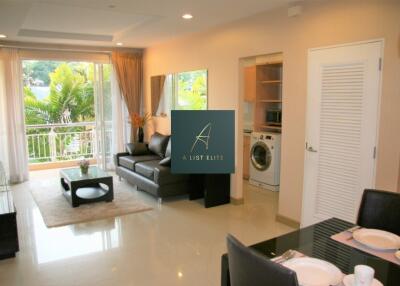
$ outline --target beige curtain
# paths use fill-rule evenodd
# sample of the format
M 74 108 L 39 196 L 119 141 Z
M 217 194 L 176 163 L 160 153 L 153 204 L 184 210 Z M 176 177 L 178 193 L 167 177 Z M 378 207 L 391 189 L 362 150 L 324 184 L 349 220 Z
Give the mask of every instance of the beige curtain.
M 151 104 L 152 116 L 156 116 L 157 111 L 159 104 L 163 91 L 164 86 L 166 77 L 165 75 L 160 75 L 156 76 L 152 76 L 151 79 Z
M 143 73 L 142 52 L 112 52 L 112 57 L 111 57 L 117 78 L 118 84 L 122 95 L 125 101 L 130 116 L 132 119 L 133 113 L 140 113 L 141 107 L 142 96 L 143 86 Z M 137 134 L 136 129 L 132 123 L 131 128 L 131 142 L 135 141 Z

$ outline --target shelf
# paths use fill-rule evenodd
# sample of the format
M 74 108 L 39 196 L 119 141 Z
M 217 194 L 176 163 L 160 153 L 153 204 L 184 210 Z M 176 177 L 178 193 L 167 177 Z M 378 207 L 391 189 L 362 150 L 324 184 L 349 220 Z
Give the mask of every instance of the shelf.
M 268 103 L 282 103 L 282 100 L 258 100 L 259 102 Z
M 274 122 L 267 121 L 266 112 L 270 110 L 281 110 L 283 106 L 282 98 L 283 98 L 282 90 L 283 84 L 283 63 L 281 59 L 282 55 L 276 54 L 273 58 L 269 57 L 266 57 L 256 63 L 255 77 L 255 81 L 252 82 L 253 86 L 251 87 L 255 88 L 255 95 L 254 114 L 253 114 L 255 130 L 258 131 L 274 132 L 279 133 L 282 131 L 282 126 Z M 254 80 L 254 74 L 252 79 Z
M 282 67 L 283 63 L 283 61 L 269 61 L 271 62 L 259 63 L 255 65 L 261 67 L 266 66 L 275 66 Z
M 262 125 L 268 126 L 281 127 L 282 125 L 282 123 L 278 124 L 274 122 L 267 122 L 269 121 L 266 122 Z
M 273 129 L 277 130 L 281 130 L 282 128 L 281 126 L 271 125 L 260 125 L 261 128 Z
M 258 83 L 265 84 L 282 84 L 282 80 L 266 80 L 262 81 L 258 81 Z

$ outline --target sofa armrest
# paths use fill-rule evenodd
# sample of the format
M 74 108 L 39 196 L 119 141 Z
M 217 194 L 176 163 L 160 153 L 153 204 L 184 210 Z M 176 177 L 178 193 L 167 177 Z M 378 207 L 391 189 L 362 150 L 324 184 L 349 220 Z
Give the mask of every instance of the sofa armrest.
M 160 173 L 160 169 L 158 168 L 154 168 L 154 181 L 157 185 L 159 183 Z
M 119 163 L 119 158 L 124 156 L 128 156 L 130 154 L 127 152 L 123 152 L 115 154 L 114 155 L 114 163 L 116 167 L 121 165 Z

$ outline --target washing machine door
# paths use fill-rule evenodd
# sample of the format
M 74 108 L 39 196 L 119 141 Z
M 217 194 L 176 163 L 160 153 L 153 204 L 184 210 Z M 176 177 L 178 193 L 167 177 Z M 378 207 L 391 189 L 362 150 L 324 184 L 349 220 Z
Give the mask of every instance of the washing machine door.
M 251 153 L 251 162 L 252 164 L 256 169 L 260 171 L 264 171 L 268 169 L 270 167 L 272 159 L 272 155 L 270 150 L 268 146 L 263 142 L 262 141 L 258 141 L 252 146 Z

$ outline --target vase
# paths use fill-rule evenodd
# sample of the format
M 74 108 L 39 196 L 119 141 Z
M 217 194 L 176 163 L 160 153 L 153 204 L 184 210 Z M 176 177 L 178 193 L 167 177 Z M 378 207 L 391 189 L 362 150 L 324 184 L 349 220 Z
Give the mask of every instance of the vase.
M 80 168 L 82 175 L 84 175 L 88 174 L 88 172 L 89 166 L 80 166 Z
M 138 130 L 138 142 L 143 143 L 144 141 L 144 132 L 143 127 L 139 127 Z

